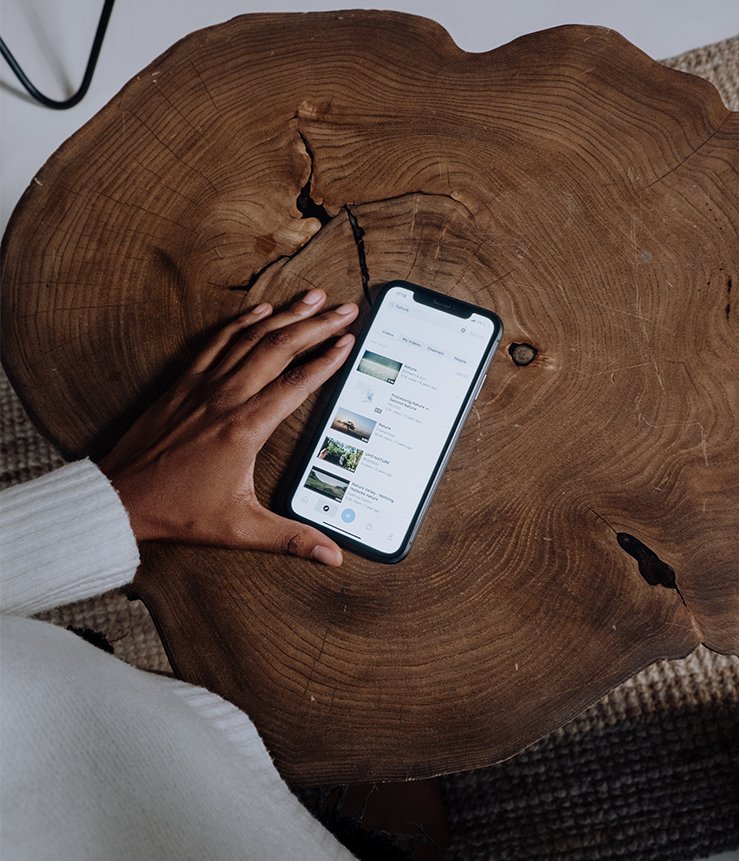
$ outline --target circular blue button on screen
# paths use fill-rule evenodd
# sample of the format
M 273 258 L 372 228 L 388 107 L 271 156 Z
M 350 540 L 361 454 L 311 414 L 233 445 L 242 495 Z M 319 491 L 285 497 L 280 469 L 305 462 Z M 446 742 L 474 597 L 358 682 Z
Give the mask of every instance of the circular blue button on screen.
M 351 509 L 344 509 L 341 514 L 342 520 L 346 523 L 350 523 L 354 520 L 356 516 L 355 512 Z

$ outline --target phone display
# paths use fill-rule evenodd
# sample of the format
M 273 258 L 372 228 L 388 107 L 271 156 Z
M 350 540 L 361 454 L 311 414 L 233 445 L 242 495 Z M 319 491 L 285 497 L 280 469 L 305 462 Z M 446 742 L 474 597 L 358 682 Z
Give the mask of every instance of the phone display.
M 460 430 L 477 394 L 502 333 L 502 322 L 493 312 L 404 281 L 387 283 L 375 304 L 371 318 L 344 367 L 339 385 L 287 499 L 289 515 L 316 526 L 342 545 L 376 561 L 397 562 L 407 554 Z

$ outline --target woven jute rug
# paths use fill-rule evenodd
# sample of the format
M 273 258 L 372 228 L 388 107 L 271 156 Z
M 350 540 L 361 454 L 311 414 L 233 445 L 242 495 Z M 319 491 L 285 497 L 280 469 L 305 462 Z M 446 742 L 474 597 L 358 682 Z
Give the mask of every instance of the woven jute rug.
M 442 779 L 451 829 L 450 860 L 460 861 L 532 861 L 536 859 L 650 859 L 692 859 L 739 847 L 739 660 L 700 649 L 684 660 L 658 662 L 617 688 L 569 724 L 503 764 Z M 143 669 L 169 672 L 169 665 L 149 615 L 142 604 L 115 592 L 55 609 L 39 617 L 58 625 L 92 629 L 107 638 L 119 658 Z M 31 479 L 62 465 L 62 458 L 32 427 L 3 373 L 0 377 L 0 488 Z M 739 36 L 668 59 L 665 64 L 712 80 L 729 108 L 739 111 Z

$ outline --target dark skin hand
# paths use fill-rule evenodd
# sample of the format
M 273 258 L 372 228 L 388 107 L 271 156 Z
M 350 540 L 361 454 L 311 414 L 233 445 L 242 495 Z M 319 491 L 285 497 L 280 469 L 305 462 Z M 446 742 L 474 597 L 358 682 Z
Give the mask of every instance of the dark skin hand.
M 313 289 L 283 312 L 275 313 L 263 303 L 224 327 L 168 392 L 152 405 L 132 426 L 99 465 L 118 492 L 128 512 L 137 540 L 166 540 L 286 553 L 337 566 L 342 562 L 342 552 L 333 540 L 311 527 L 282 517 L 264 508 L 255 494 L 253 473 L 257 454 L 277 426 L 344 363 L 355 340 L 350 334 L 335 338 L 358 314 L 354 303 L 318 314 L 327 299 L 324 291 Z M 287 368 L 302 353 L 328 340 L 332 339 L 324 352 L 304 363 Z

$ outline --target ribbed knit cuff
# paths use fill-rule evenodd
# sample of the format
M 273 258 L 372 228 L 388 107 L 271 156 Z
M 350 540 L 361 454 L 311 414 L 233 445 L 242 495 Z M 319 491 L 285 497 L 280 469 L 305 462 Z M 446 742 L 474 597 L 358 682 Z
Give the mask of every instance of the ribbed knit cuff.
M 5 613 L 28 615 L 98 594 L 131 581 L 139 562 L 138 548 L 124 506 L 106 476 L 89 459 L 70 464 L 37 479 L 0 492 L 0 610 Z

